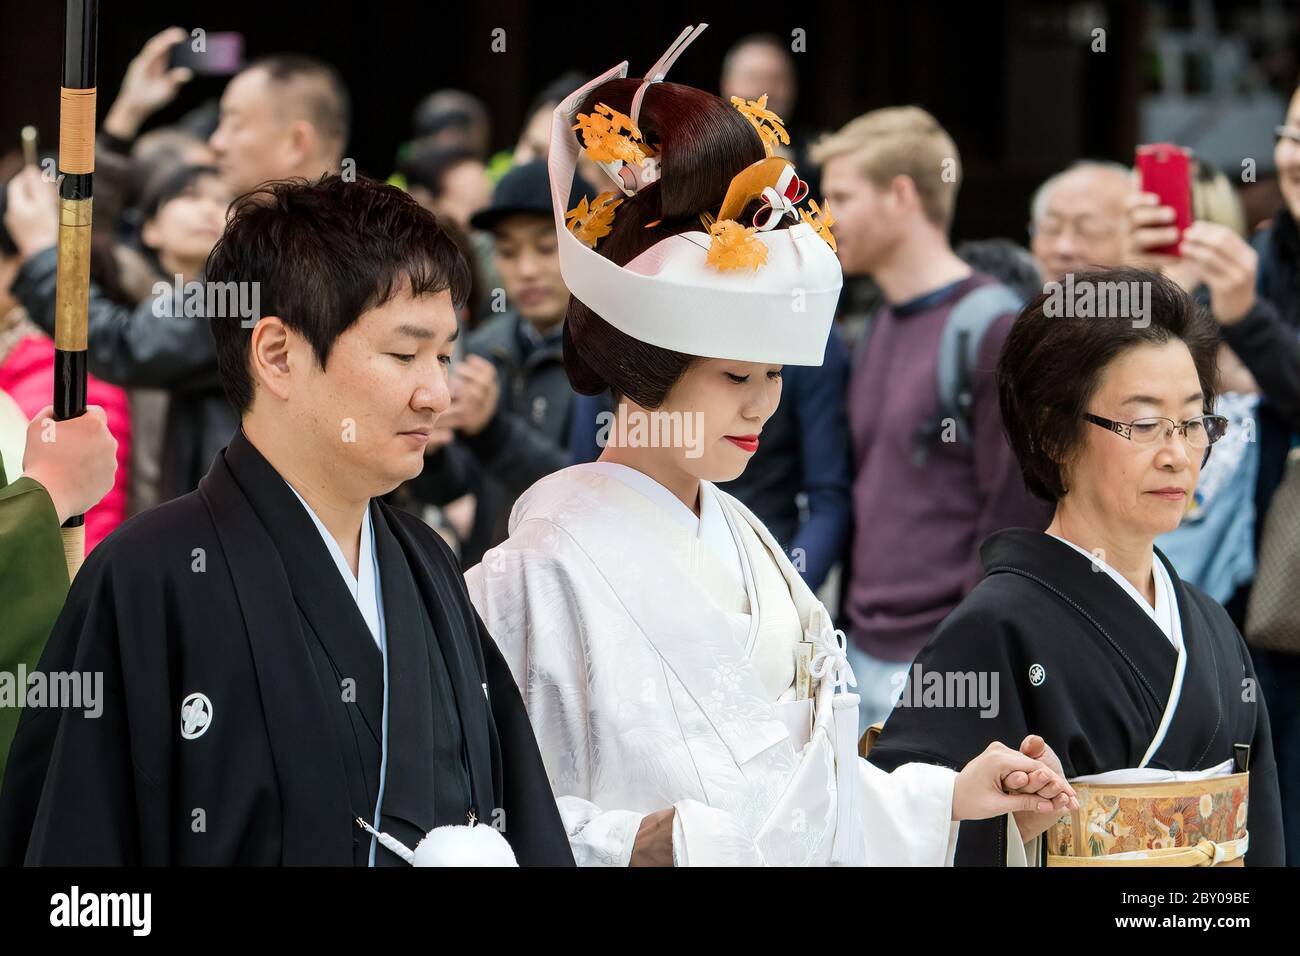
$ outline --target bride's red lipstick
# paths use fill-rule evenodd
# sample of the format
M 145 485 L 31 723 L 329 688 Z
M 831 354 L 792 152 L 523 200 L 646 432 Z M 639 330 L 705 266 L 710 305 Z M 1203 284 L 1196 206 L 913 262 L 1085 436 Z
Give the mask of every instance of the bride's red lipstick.
M 757 451 L 759 444 L 759 437 L 756 433 L 752 435 L 738 436 L 728 435 L 724 437 L 741 449 L 752 454 Z

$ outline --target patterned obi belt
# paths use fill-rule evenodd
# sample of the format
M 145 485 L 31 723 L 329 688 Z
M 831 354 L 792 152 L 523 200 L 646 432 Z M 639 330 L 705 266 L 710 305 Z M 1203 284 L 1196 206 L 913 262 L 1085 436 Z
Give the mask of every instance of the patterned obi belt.
M 1244 772 L 1158 782 L 1095 782 L 1097 777 L 1072 781 L 1081 809 L 1061 816 L 1047 832 L 1047 866 L 1180 866 L 1243 865 L 1247 847 L 1248 773 Z

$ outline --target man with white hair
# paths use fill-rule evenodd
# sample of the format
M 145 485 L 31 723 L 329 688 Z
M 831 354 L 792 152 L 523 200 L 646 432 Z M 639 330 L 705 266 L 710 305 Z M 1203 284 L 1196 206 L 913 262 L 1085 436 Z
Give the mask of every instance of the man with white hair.
M 1129 170 L 1121 164 L 1105 161 L 1081 160 L 1046 180 L 1035 193 L 1031 203 L 1031 250 L 1039 262 L 1044 281 L 1059 280 L 1067 273 L 1093 268 L 1119 266 L 1124 258 L 1125 218 L 1125 198 L 1132 189 Z

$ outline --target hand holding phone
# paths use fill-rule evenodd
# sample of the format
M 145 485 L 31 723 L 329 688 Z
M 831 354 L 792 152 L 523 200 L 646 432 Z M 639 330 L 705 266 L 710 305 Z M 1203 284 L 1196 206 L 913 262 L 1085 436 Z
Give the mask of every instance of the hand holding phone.
M 221 32 L 201 33 L 196 37 L 192 31 L 188 39 L 177 44 L 171 48 L 169 66 L 173 69 L 188 69 L 197 75 L 229 76 L 238 72 L 244 66 L 244 36 L 237 32 Z
M 1140 191 L 1158 196 L 1159 205 L 1171 208 L 1174 213 L 1174 221 L 1164 223 L 1177 229 L 1177 237 L 1170 244 L 1144 250 L 1151 254 L 1178 256 L 1183 232 L 1192 222 L 1191 155 L 1190 150 L 1171 144 L 1159 143 L 1138 146 L 1136 153 L 1136 165 L 1141 181 Z
M 126 142 L 133 140 L 146 120 L 156 112 L 173 101 L 182 87 L 193 75 L 189 69 L 174 69 L 169 64 L 173 50 L 189 41 L 189 35 L 181 27 L 169 27 L 150 38 L 129 64 L 118 93 L 104 118 L 101 129 Z

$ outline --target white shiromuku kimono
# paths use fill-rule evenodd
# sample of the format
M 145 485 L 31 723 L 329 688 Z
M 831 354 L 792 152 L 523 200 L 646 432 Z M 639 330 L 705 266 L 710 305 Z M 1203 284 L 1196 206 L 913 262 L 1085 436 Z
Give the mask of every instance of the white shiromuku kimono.
M 957 826 L 950 818 L 955 772 L 916 762 L 887 773 L 857 757 L 857 697 L 844 684 L 852 678 L 843 651 L 843 636 L 762 524 L 737 499 L 702 481 L 699 518 L 659 483 L 626 466 L 599 462 L 574 466 L 541 480 L 519 499 L 510 518 L 510 537 L 466 574 L 471 598 L 510 666 L 524 699 L 578 864 L 627 866 L 644 815 L 674 807 L 673 851 L 676 865 L 948 865 L 956 852 Z M 805 640 L 813 643 L 812 699 L 796 700 L 796 645 Z M 1024 848 L 1008 814 L 1008 862 L 1024 864 Z

